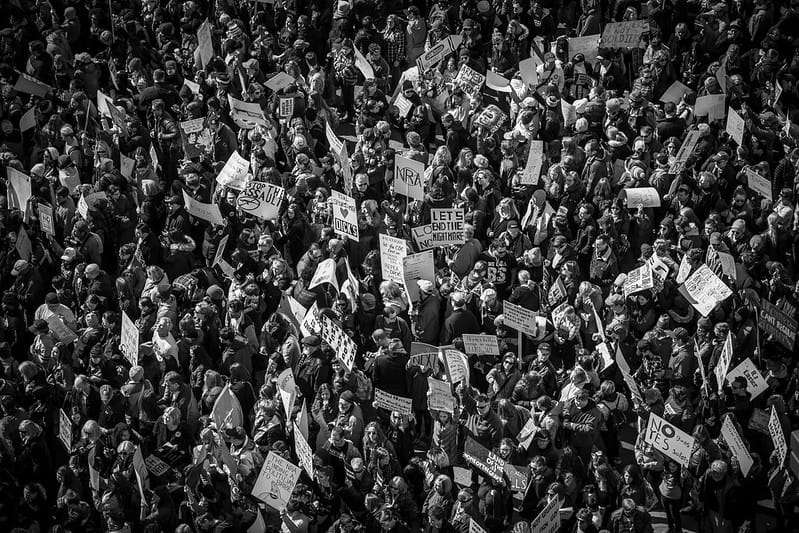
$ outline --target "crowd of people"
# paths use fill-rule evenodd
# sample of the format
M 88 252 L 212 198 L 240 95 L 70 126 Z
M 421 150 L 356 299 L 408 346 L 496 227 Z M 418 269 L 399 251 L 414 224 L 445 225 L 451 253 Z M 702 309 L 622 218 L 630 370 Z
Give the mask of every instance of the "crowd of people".
M 799 496 L 799 362 L 794 341 L 799 313 L 799 131 L 794 124 L 799 96 L 799 0 L 599 2 L 595 0 L 416 1 L 108 0 L 3 0 L 0 21 L 0 265 L 0 530 L 9 532 L 394 533 L 682 532 L 684 527 L 705 533 L 796 531 Z

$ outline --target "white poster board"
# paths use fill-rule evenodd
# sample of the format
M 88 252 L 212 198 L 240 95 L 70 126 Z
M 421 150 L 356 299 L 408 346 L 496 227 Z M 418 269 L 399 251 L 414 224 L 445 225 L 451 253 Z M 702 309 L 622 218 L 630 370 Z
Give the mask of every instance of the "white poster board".
M 239 195 L 237 199 L 237 207 L 245 212 L 258 217 L 264 220 L 277 220 L 282 203 L 285 197 L 285 188 L 269 183 L 257 181 L 248 181 L 245 186 L 244 190 Z
M 423 251 L 434 247 L 432 243 L 433 230 L 431 224 L 421 226 L 411 227 L 413 239 L 420 251 Z
M 431 211 L 431 216 L 432 236 L 431 241 L 433 246 L 446 246 L 454 244 L 461 244 L 465 243 L 465 234 L 464 230 L 465 220 L 465 214 L 463 209 L 453 208 L 445 209 L 433 208 Z
M 536 312 L 525 308 L 516 304 L 511 303 L 507 301 L 503 301 L 503 308 L 504 324 L 509 327 L 516 329 L 516 330 L 534 337 L 537 335 Z
M 403 266 L 403 259 L 407 254 L 407 246 L 405 240 L 380 233 L 379 238 L 381 262 L 382 276 L 384 280 L 393 281 L 401 285 L 404 283 Z
M 250 166 L 250 161 L 244 158 L 237 152 L 233 152 L 222 169 L 217 176 L 216 180 L 220 185 L 232 188 L 240 191 L 244 190 Z
M 704 264 L 692 273 L 679 289 L 681 293 L 704 317 L 707 317 L 716 305 L 732 295 L 732 291 L 708 266 Z
M 373 405 L 378 408 L 382 408 L 392 412 L 396 411 L 401 414 L 408 415 L 412 415 L 412 399 L 388 393 L 380 389 L 375 389 Z
M 727 373 L 726 379 L 731 383 L 736 378 L 740 376 L 744 377 L 747 381 L 747 390 L 751 395 L 751 399 L 753 400 L 768 389 L 768 383 L 749 357 Z
M 733 108 L 729 108 L 728 117 L 727 115 L 726 131 L 739 147 L 743 144 L 743 137 L 745 129 L 745 121 L 741 115 Z
M 496 335 L 464 334 L 462 336 L 464 344 L 464 349 L 467 354 L 486 355 L 500 355 L 498 339 Z
M 428 376 L 428 408 L 431 410 L 437 410 L 450 413 L 454 413 L 455 400 L 451 391 L 451 384 Z
M 732 454 L 737 460 L 744 476 L 748 475 L 754 463 L 753 459 L 733 422 L 731 416 L 726 416 L 721 429 L 721 434 L 728 445 Z
M 120 349 L 127 360 L 134 366 L 138 365 L 139 342 L 139 331 L 135 324 L 124 310 L 121 313 L 121 328 Z
M 291 497 L 293 491 L 301 472 L 300 468 L 294 465 L 273 451 L 270 451 L 264 463 L 252 490 L 252 495 L 278 511 L 283 511 Z
M 544 160 L 543 141 L 539 140 L 531 140 L 526 164 L 520 180 L 520 184 L 525 184 L 536 185 L 539 181 Z
M 182 193 L 186 210 L 191 215 L 206 221 L 214 225 L 221 225 L 225 223 L 218 205 L 213 203 L 209 204 L 201 202 L 193 198 L 183 189 Z
M 787 456 L 787 445 L 784 433 L 778 415 L 776 411 L 776 407 L 772 405 L 768 426 L 769 432 L 773 440 L 775 452 L 777 453 L 780 465 L 783 465 Z
M 353 369 L 357 352 L 357 347 L 354 341 L 336 324 L 328 317 L 324 315 L 319 315 L 322 340 L 335 350 L 337 356 L 345 365 L 350 371 Z
M 645 441 L 656 449 L 685 467 L 689 467 L 689 459 L 695 443 L 693 437 L 668 422 L 654 413 L 650 413 L 645 435 Z
M 731 332 L 728 332 L 717 363 L 714 369 L 714 374 L 715 374 L 719 390 L 722 390 L 733 356 L 733 345 Z
M 334 230 L 341 235 L 351 238 L 357 241 L 359 237 L 358 216 L 355 199 L 337 191 L 332 191 L 331 199 L 334 223 Z
M 639 187 L 637 188 L 630 188 L 622 189 L 627 200 L 627 207 L 631 209 L 641 207 L 647 208 L 652 207 L 661 207 L 661 199 L 657 190 L 653 187 Z
M 228 100 L 230 108 L 230 115 L 236 124 L 245 129 L 253 129 L 257 124 L 268 128 L 270 125 L 265 115 L 263 110 L 258 103 L 245 102 L 237 99 L 228 94 Z
M 408 158 L 401 156 L 396 156 L 394 167 L 394 188 L 396 193 L 403 195 L 414 200 L 418 200 L 422 201 L 424 198 L 424 189 L 423 182 L 425 167 L 424 163 Z

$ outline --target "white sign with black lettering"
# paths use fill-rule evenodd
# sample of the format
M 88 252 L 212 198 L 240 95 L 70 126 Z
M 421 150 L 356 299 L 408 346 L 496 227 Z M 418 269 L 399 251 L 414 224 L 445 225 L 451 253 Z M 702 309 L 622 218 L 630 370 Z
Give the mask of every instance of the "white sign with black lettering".
M 463 209 L 441 209 L 433 208 L 431 211 L 431 216 L 432 236 L 431 240 L 432 246 L 447 246 L 453 244 L 463 244 L 465 241 L 464 227 L 465 223 L 465 214 Z
M 726 378 L 730 383 L 739 376 L 744 377 L 747 381 L 747 390 L 751 395 L 751 399 L 753 400 L 768 389 L 768 383 L 749 357 L 732 370 L 728 372 Z
M 768 429 L 774 443 L 774 449 L 777 454 L 780 465 L 784 464 L 787 454 L 787 445 L 781 422 L 780 421 L 775 406 L 772 406 L 768 424 Z
M 359 240 L 358 216 L 357 212 L 355 199 L 337 191 L 332 191 L 331 200 L 333 210 L 334 226 L 334 230 L 342 236 L 346 236 L 355 240 Z
M 324 315 L 319 315 L 322 339 L 335 351 L 338 357 L 350 371 L 353 369 L 357 352 L 357 347 L 352 339 L 336 324 L 328 317 Z
M 651 412 L 645 435 L 645 442 L 651 445 L 656 449 L 685 467 L 689 467 L 689 459 L 695 443 L 693 437 Z
M 376 407 L 382 408 L 392 412 L 396 411 L 401 414 L 408 415 L 412 414 L 412 398 L 405 398 L 397 395 L 391 394 L 379 389 L 375 389 L 373 406 Z
M 726 416 L 721 429 L 721 435 L 727 443 L 733 456 L 737 459 L 742 472 L 746 477 L 754 463 L 751 455 L 745 445 L 741 436 L 732 421 L 732 416 Z
M 257 181 L 248 181 L 244 189 L 237 199 L 237 206 L 241 210 L 265 220 L 276 220 L 279 214 L 281 205 L 285 196 L 285 188 L 269 183 Z
M 400 285 L 404 283 L 403 266 L 403 259 L 407 254 L 407 246 L 405 240 L 383 234 L 379 235 L 382 274 L 383 279 L 396 282 Z
M 462 337 L 464 345 L 464 349 L 467 354 L 486 355 L 500 355 L 498 340 L 496 335 L 463 334 Z
M 503 301 L 503 308 L 504 324 L 526 334 L 535 337 L 537 333 L 536 317 L 538 313 L 507 301 Z

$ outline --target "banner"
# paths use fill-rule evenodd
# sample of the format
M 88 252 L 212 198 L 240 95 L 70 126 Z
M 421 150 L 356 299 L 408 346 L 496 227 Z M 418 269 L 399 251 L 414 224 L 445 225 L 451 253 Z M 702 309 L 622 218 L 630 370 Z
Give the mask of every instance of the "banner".
M 252 495 L 278 511 L 283 511 L 291 497 L 293 491 L 301 472 L 300 468 L 294 465 L 273 451 L 268 454 L 252 490 Z
M 743 137 L 745 129 L 745 121 L 737 111 L 730 106 L 727 118 L 726 131 L 739 147 L 743 144 Z
M 227 383 L 215 401 L 211 413 L 211 420 L 215 422 L 217 430 L 221 431 L 225 428 L 234 428 L 243 426 L 244 420 L 244 415 L 243 410 L 237 397 L 230 389 L 230 384 Z
M 461 244 L 465 243 L 465 235 L 464 231 L 465 215 L 463 209 L 454 208 L 450 209 L 443 209 L 433 208 L 431 211 L 431 224 L 433 233 L 431 239 L 433 246 L 446 246 L 454 244 Z
M 431 410 L 437 410 L 450 413 L 454 413 L 455 400 L 452 394 L 450 384 L 445 382 L 428 376 L 428 408 Z
M 424 200 L 424 191 L 423 180 L 425 168 L 424 163 L 401 156 L 396 156 L 394 167 L 394 186 L 395 192 L 414 200 Z
M 374 389 L 374 396 L 373 407 L 382 408 L 392 412 L 397 412 L 404 415 L 412 415 L 412 398 L 405 398 L 397 395 L 391 394 L 379 389 Z
M 516 304 L 511 303 L 507 301 L 503 301 L 503 307 L 504 325 L 515 329 L 518 331 L 534 337 L 537 335 L 536 312 L 525 308 Z
M 415 302 L 419 300 L 420 296 L 417 281 L 422 280 L 432 281 L 435 285 L 436 279 L 433 252 L 429 250 L 427 251 L 413 254 L 403 257 L 402 261 L 403 279 L 410 301 Z
M 656 449 L 663 453 L 685 467 L 689 467 L 689 459 L 695 443 L 693 437 L 667 422 L 662 418 L 651 412 L 645 435 L 645 441 Z
M 733 455 L 737 460 L 744 476 L 747 476 L 754 463 L 752 457 L 732 420 L 733 416 L 726 416 L 721 429 L 721 434 Z
M 631 188 L 623 189 L 622 192 L 627 200 L 627 208 L 633 208 L 643 207 L 645 208 L 661 206 L 661 199 L 657 190 L 653 187 L 640 187 L 638 188 Z
M 340 192 L 333 190 L 331 195 L 334 224 L 334 230 L 342 236 L 346 236 L 356 241 L 359 240 L 358 216 L 355 199 Z
M 784 433 L 776 410 L 776 406 L 772 405 L 768 425 L 769 432 L 773 441 L 775 451 L 778 456 L 779 464 L 783 465 L 787 456 L 787 445 Z
M 222 225 L 224 222 L 221 212 L 217 204 L 208 204 L 198 201 L 187 194 L 186 190 L 182 191 L 186 211 L 191 215 L 206 221 L 214 225 Z
M 560 498 L 556 497 L 551 499 L 539 514 L 530 524 L 530 531 L 537 533 L 555 533 L 559 531 L 561 526 L 561 519 L 560 512 L 561 503 Z
M 138 365 L 139 342 L 140 333 L 134 322 L 130 318 L 126 312 L 122 309 L 121 314 L 121 325 L 120 348 L 122 353 L 132 366 Z
M 464 449 L 464 458 L 467 462 L 480 470 L 495 482 L 501 483 L 503 478 L 505 462 L 502 458 L 480 444 L 471 437 L 467 437 Z
M 311 448 L 296 421 L 293 425 L 294 433 L 295 452 L 300 463 L 310 478 L 314 479 L 313 452 Z
M 401 285 L 404 283 L 403 266 L 403 259 L 407 254 L 406 240 L 383 234 L 379 235 L 382 276 L 384 280 L 393 281 Z
M 216 177 L 216 182 L 223 186 L 232 188 L 240 191 L 244 189 L 245 187 L 250 166 L 250 161 L 244 158 L 237 152 L 233 152 L 222 169 Z
M 433 230 L 431 224 L 421 226 L 411 227 L 413 239 L 420 251 L 423 251 L 434 247 L 432 243 Z
M 351 372 L 353 369 L 357 352 L 357 347 L 354 341 L 336 324 L 326 315 L 319 315 L 322 340 L 335 350 L 338 357 Z
M 748 167 L 743 169 L 747 178 L 747 186 L 753 191 L 759 194 L 768 200 L 773 201 L 772 185 L 769 179 L 757 173 L 754 169 Z
M 496 335 L 464 334 L 462 336 L 464 345 L 464 349 L 467 354 L 484 355 L 500 355 L 498 339 Z
M 253 129 L 257 124 L 266 127 L 271 126 L 265 115 L 263 110 L 258 103 L 251 103 L 242 101 L 235 98 L 228 94 L 228 99 L 230 110 L 230 115 L 236 124 L 245 129 Z
M 46 233 L 52 236 L 55 236 L 55 230 L 52 207 L 38 202 L 37 207 L 39 222 L 41 229 Z
M 255 181 L 248 181 L 244 189 L 237 199 L 237 206 L 244 211 L 265 220 L 277 220 L 285 194 L 285 188 L 270 183 Z
M 456 50 L 462 41 L 461 35 L 451 35 L 448 37 L 438 42 L 428 51 L 417 58 L 416 62 L 419 73 L 425 73 L 430 69 L 436 66 L 444 58 Z
M 770 302 L 764 297 L 762 297 L 760 303 L 758 324 L 765 334 L 770 335 L 787 349 L 792 350 L 794 345 L 796 332 L 798 326 L 797 321 L 790 316 L 781 309 Z
M 692 273 L 679 289 L 680 293 L 699 311 L 706 318 L 716 305 L 732 295 L 732 290 L 706 265 L 704 264 Z
M 65 447 L 68 453 L 72 451 L 72 421 L 69 415 L 62 409 L 59 410 L 59 432 L 58 437 Z
M 740 376 L 744 377 L 747 381 L 747 389 L 751 396 L 751 400 L 753 400 L 768 389 L 768 384 L 764 377 L 754 364 L 750 358 L 748 358 L 726 374 L 726 380 L 731 383 L 736 378 Z
M 537 185 L 539 181 L 544 161 L 543 141 L 539 140 L 531 140 L 526 164 L 519 183 L 522 184 Z
M 462 382 L 467 385 L 470 383 L 470 371 L 468 361 L 468 359 L 464 353 L 454 349 L 445 349 L 444 353 L 447 370 L 450 380 L 453 385 Z
M 650 29 L 648 19 L 619 22 L 615 22 L 606 24 L 601 37 L 603 47 L 614 48 L 636 48 L 638 47 L 643 35 L 649 33 Z
M 631 271 L 630 271 L 623 285 L 623 289 L 624 297 L 626 298 L 635 293 L 654 287 L 654 281 L 651 268 L 647 263 Z

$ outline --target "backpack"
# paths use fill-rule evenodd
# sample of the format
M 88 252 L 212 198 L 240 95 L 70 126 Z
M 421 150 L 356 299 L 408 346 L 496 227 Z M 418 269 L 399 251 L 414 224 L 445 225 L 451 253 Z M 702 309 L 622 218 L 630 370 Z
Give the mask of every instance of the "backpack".
M 370 380 L 363 371 L 357 368 L 353 368 L 352 372 L 355 378 L 357 386 L 356 395 L 359 400 L 367 402 L 371 400 L 373 391 L 373 386 Z

